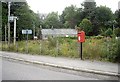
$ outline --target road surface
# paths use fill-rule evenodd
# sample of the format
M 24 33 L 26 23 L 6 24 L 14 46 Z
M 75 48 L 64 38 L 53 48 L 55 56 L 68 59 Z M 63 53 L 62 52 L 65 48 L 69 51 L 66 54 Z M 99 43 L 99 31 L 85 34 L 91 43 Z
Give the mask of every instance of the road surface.
M 61 72 L 54 71 L 49 69 L 40 67 L 41 66 L 36 66 L 32 64 L 20 63 L 22 62 L 7 60 L 8 59 L 3 59 L 2 62 L 2 80 L 97 80 L 93 78 L 91 78 L 80 76 L 74 75 Z

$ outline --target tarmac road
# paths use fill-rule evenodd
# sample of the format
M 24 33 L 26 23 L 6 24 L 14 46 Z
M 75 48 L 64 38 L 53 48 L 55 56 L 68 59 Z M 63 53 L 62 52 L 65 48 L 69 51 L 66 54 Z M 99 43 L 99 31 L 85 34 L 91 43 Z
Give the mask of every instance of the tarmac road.
M 28 64 L 22 63 L 18 61 L 13 61 L 5 59 L 3 59 L 2 64 L 2 80 L 95 80 L 97 79 L 85 77 L 76 75 L 69 74 L 58 71 L 59 72 L 55 71 L 45 68 L 43 68 L 39 66 L 40 67 L 30 64 Z

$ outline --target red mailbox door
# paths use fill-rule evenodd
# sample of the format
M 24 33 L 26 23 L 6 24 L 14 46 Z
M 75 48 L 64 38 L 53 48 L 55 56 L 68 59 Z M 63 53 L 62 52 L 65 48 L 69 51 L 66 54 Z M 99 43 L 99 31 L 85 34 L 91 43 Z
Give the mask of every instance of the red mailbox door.
M 85 32 L 83 31 L 79 32 L 78 33 L 78 42 L 85 42 Z

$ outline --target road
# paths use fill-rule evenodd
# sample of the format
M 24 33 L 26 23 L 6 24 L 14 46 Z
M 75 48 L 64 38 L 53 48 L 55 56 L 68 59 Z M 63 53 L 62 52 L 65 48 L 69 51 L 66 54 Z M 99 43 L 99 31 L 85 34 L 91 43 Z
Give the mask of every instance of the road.
M 14 61 L 3 59 L 2 64 L 2 80 L 94 80 L 96 79 L 80 76 L 74 75 L 61 72 L 54 71 L 49 69 L 40 67 L 41 66 L 36 66 L 32 64 L 23 63 L 16 61 Z

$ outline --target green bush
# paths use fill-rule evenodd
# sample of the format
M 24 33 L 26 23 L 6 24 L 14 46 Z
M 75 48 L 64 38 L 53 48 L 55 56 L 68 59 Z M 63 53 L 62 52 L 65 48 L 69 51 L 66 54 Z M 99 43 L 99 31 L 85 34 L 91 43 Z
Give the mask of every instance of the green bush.
M 113 32 L 111 28 L 107 28 L 109 29 L 105 31 L 105 36 L 110 36 L 114 33 Z
M 85 39 L 90 39 L 92 37 L 90 36 L 85 36 Z
M 85 18 L 86 19 L 83 19 L 81 23 L 79 25 L 80 28 L 83 28 L 84 32 L 85 30 L 86 35 L 89 35 L 87 36 L 91 35 L 92 30 L 93 32 L 93 27 L 91 21 Z
M 114 31 L 115 35 L 118 37 L 120 37 L 120 28 L 116 28 Z
M 68 37 L 71 39 L 77 39 L 77 37 Z
M 115 55 L 116 55 L 115 60 L 116 61 L 120 63 L 120 39 L 118 39 L 117 42 L 117 49 Z
M 49 44 L 48 47 L 56 47 L 57 41 L 57 39 L 52 37 L 48 37 Z
M 102 44 L 101 40 L 96 39 L 92 38 L 93 39 L 89 39 L 84 43 L 83 48 L 83 57 L 86 59 L 93 59 L 97 60 L 101 59 L 101 55 L 105 52 L 102 52 L 101 48 L 102 50 L 101 46 L 102 48 Z
M 0 50 L 7 51 L 5 50 L 9 51 L 7 50 L 9 49 L 7 44 L 3 43 L 2 44 L 2 49 Z
M 105 37 L 103 36 L 99 35 L 94 38 L 96 39 L 101 39 Z
M 109 46 L 110 44 L 109 49 L 109 55 L 106 57 L 110 60 L 108 61 L 115 61 L 116 56 L 117 57 L 116 53 L 117 49 L 117 45 L 116 41 L 112 41 L 112 39 L 110 43 Z
M 120 62 L 119 58 L 120 59 L 120 43 L 119 40 L 116 40 L 116 39 L 111 39 L 105 42 L 105 44 L 104 44 L 105 46 L 104 46 L 105 49 L 104 50 L 103 52 L 105 53 L 102 55 L 102 58 L 106 59 L 107 60 L 112 62 Z M 106 48 L 105 47 L 106 47 Z M 106 49 L 106 50 L 105 50 Z

